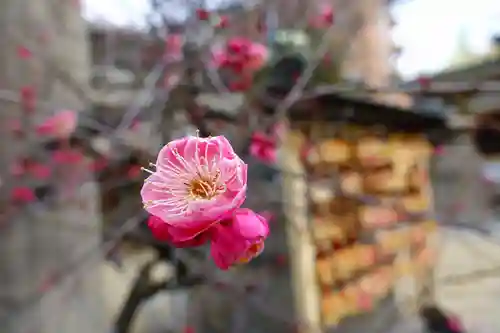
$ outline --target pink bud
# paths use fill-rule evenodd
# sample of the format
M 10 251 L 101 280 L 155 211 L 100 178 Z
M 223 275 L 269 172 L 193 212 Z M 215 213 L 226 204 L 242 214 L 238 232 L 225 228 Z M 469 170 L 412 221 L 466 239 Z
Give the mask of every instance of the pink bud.
M 24 59 L 28 59 L 32 57 L 32 55 L 31 51 L 27 48 L 23 46 L 19 46 L 17 49 L 17 54 L 19 58 Z
M 199 20 L 204 21 L 208 20 L 210 15 L 208 11 L 207 11 L 203 9 L 200 8 L 196 9 L 196 14 Z
M 138 177 L 141 173 L 141 167 L 137 165 L 134 165 L 130 166 L 127 172 L 127 175 L 129 179 L 133 179 Z

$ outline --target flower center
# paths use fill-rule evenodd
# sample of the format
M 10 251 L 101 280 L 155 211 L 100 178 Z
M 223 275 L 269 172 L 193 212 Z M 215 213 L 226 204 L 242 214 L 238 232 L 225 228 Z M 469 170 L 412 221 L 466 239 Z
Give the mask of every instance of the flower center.
M 211 199 L 225 191 L 225 186 L 219 183 L 220 176 L 220 172 L 216 172 L 215 176 L 211 178 L 203 177 L 199 175 L 188 184 L 188 191 L 190 196 L 195 199 L 203 199 L 207 200 Z

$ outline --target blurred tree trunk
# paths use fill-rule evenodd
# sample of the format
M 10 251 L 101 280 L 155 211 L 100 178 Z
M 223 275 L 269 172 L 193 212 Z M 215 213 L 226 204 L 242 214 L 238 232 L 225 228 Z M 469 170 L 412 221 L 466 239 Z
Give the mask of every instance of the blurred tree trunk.
M 87 169 L 82 165 L 65 171 L 67 179 L 57 176 L 52 184 L 59 188 L 69 179 L 75 180 L 77 169 L 82 180 L 77 188 L 74 199 L 64 198 L 52 206 L 36 205 L 3 216 L 0 244 L 0 326 L 5 333 L 105 332 L 100 296 L 100 288 L 99 255 L 95 251 L 100 241 L 100 216 L 96 201 L 98 197 L 96 187 L 91 175 L 85 174 Z M 3 207 L 9 207 L 8 196 L 11 186 L 21 186 L 26 180 L 11 180 L 8 173 L 9 166 L 17 157 L 28 156 L 27 149 L 40 154 L 35 137 L 28 121 L 24 121 L 28 133 L 22 140 L 14 138 L 5 126 L 9 120 L 37 118 L 41 119 L 60 108 L 81 109 L 86 105 L 81 97 L 86 89 L 90 67 L 86 37 L 86 26 L 80 15 L 80 7 L 77 1 L 45 0 L 5 0 L 0 13 L 0 38 L 2 50 L 0 54 L 0 87 L 16 96 L 22 86 L 33 86 L 36 90 L 39 102 L 45 101 L 53 107 L 46 107 L 39 103 L 31 117 L 23 117 L 22 107 L 17 103 L 0 100 L 0 155 L 0 177 L 6 181 L 0 191 Z M 29 48 L 34 55 L 23 60 L 18 51 L 21 46 Z M 91 261 L 83 262 L 81 257 L 93 247 L 94 251 Z M 64 272 L 62 281 L 58 281 L 58 272 Z M 84 262 L 85 266 L 74 269 Z
M 335 18 L 339 36 L 333 36 L 339 39 L 340 44 L 334 40 L 332 54 L 343 52 L 341 71 L 344 77 L 364 83 L 373 88 L 383 89 L 391 86 L 396 68 L 393 55 L 395 45 L 393 40 L 391 31 L 392 27 L 388 1 L 384 0 L 360 0 L 356 1 L 342 0 L 337 0 Z M 373 96 L 375 100 L 384 103 L 392 104 L 403 107 L 410 107 L 413 103 L 412 98 L 405 93 L 378 93 Z

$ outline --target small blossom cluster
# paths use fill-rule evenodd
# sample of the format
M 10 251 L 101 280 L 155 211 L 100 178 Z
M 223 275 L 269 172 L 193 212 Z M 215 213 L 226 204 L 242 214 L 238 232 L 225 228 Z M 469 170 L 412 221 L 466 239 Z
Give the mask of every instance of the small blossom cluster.
M 196 136 L 189 136 L 169 143 L 160 150 L 155 164 L 151 164 L 154 170 L 143 169 L 150 173 L 141 190 L 142 201 L 146 210 L 152 215 L 148 223 L 153 234 L 157 239 L 167 241 L 177 247 L 192 247 L 210 243 L 212 257 L 216 265 L 221 269 L 225 270 L 236 264 L 246 263 L 261 253 L 264 248 L 264 242 L 269 233 L 268 221 L 265 217 L 241 206 L 246 198 L 247 180 L 247 166 L 234 151 L 228 140 L 222 136 L 203 138 Z
M 224 69 L 232 73 L 235 78 L 229 85 L 229 90 L 237 92 L 246 91 L 252 87 L 254 74 L 264 66 L 268 59 L 269 53 L 266 46 L 252 41 L 243 37 L 233 37 L 228 40 L 224 48 L 213 51 L 213 60 L 214 64 L 217 68 Z
M 251 137 L 250 144 L 250 154 L 262 162 L 268 164 L 272 164 L 276 163 L 277 159 L 277 150 L 278 142 L 283 139 L 284 132 L 285 128 L 283 123 L 277 123 L 273 125 L 269 134 L 262 132 L 254 132 Z

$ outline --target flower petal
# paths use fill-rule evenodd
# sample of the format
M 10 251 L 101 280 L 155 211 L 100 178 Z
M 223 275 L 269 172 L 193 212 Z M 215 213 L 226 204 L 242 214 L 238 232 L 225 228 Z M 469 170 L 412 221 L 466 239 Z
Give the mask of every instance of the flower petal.
M 177 232 L 176 228 L 169 225 L 159 218 L 155 216 L 151 215 L 148 221 L 148 225 L 152 233 L 155 238 L 161 241 L 166 241 L 179 248 L 184 247 L 194 247 L 199 246 L 206 242 L 208 238 L 208 235 L 204 235 L 200 232 L 196 233 L 191 237 L 186 237 L 186 233 L 183 237 L 178 237 L 179 235 Z

